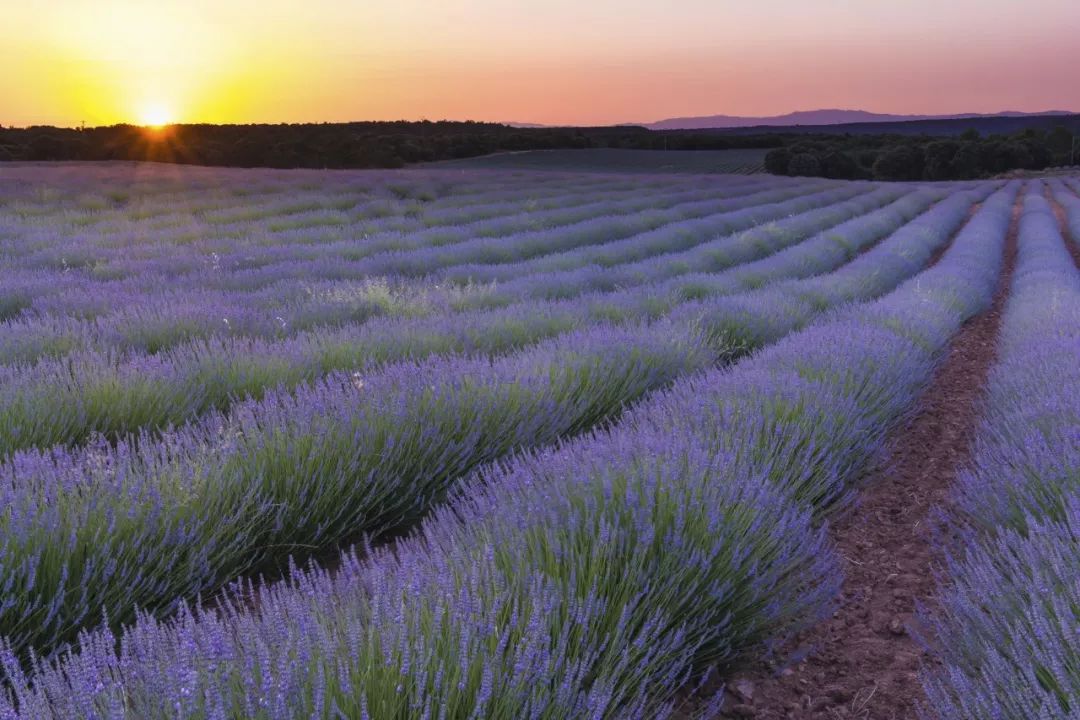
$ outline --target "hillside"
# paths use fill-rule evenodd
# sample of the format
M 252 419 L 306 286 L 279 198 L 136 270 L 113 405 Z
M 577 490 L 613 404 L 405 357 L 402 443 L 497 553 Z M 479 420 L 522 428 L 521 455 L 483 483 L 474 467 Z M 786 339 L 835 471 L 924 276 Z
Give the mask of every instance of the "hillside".
M 798 111 L 781 115 L 754 117 L 726 115 L 717 115 L 670 118 L 642 125 L 654 130 L 692 130 L 696 129 L 773 128 L 789 129 L 804 126 L 819 128 L 824 126 L 922 122 L 929 121 L 950 121 L 954 120 L 975 121 L 1006 119 L 1023 121 L 1029 119 L 1049 118 L 1072 115 L 1069 111 L 1055 110 L 1033 113 L 1010 111 L 987 114 L 973 113 L 938 115 L 896 114 L 875 113 L 861 110 L 822 109 L 809 111 Z

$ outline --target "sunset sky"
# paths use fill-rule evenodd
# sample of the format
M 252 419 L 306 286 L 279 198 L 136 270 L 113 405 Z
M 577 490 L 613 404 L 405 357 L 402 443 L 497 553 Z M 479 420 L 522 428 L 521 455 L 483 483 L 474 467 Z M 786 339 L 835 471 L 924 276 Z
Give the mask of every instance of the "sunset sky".
M 121 122 L 281 122 L 440 118 L 572 124 L 605 124 L 707 114 L 767 115 L 825 106 L 899 113 L 988 112 L 1002 110 L 1080 109 L 1079 1 L 1075 0 L 780 0 L 730 1 L 551 0 L 526 2 L 503 0 L 146 0 L 50 0 L 5 3 L 0 31 L 0 125 L 94 125 Z

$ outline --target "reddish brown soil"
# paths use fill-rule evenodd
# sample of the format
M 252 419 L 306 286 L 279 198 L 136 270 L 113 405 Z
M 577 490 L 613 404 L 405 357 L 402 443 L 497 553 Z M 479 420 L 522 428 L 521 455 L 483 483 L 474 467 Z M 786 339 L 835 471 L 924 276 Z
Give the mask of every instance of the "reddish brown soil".
M 935 661 L 909 633 L 916 605 L 932 605 L 935 586 L 932 569 L 940 561 L 933 538 L 932 510 L 946 501 L 951 482 L 968 457 L 977 419 L 979 399 L 995 355 L 995 343 L 1016 254 L 1016 238 L 1020 207 L 1016 204 L 1007 243 L 1004 269 L 991 309 L 968 321 L 958 332 L 910 421 L 891 435 L 882 466 L 868 480 L 852 511 L 839 519 L 829 532 L 846 567 L 839 610 L 830 618 L 805 632 L 780 657 L 805 657 L 791 665 L 760 663 L 731 679 L 723 718 L 835 720 L 845 718 L 864 720 L 904 720 L 915 717 L 915 704 L 922 695 L 918 671 Z
M 1066 248 L 1069 252 L 1077 266 L 1080 267 L 1080 247 L 1077 243 L 1078 238 L 1073 238 L 1070 231 L 1066 213 L 1064 209 L 1054 197 L 1048 186 L 1044 186 L 1044 193 L 1058 221 L 1060 230 L 1065 241 Z

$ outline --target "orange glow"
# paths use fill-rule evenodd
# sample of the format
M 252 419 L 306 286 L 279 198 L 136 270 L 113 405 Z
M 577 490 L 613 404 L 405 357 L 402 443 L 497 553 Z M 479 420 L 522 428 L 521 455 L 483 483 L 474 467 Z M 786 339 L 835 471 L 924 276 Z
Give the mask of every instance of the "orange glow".
M 127 123 L 158 127 L 172 123 L 207 119 L 218 121 L 227 119 L 231 110 L 226 103 L 218 101 L 210 114 L 207 101 L 229 96 L 247 64 L 238 50 L 242 44 L 231 41 L 225 28 L 206 19 L 194 4 L 108 0 L 99 3 L 59 0 L 34 8 L 34 18 L 18 25 L 39 28 L 41 36 L 33 47 L 22 48 L 15 59 L 16 77 L 22 80 L 13 93 L 27 95 L 33 109 L 59 105 L 65 117 L 40 119 L 62 125 Z M 1 80 L 0 97 L 7 94 Z
M 293 122 L 440 118 L 578 124 L 645 122 L 667 117 L 721 113 L 759 116 L 828 106 L 905 113 L 989 112 L 1004 110 L 1080 109 L 1080 86 L 1073 77 L 1080 58 L 1074 30 L 1080 23 L 1080 4 L 1073 0 L 1033 0 L 1025 5 L 1002 0 L 907 0 L 902 3 L 853 3 L 849 0 L 735 2 L 731 0 L 683 0 L 675 6 L 643 0 L 548 0 L 543 4 L 483 0 L 60 0 L 10 4 L 0 28 L 0 123 L 62 125 Z

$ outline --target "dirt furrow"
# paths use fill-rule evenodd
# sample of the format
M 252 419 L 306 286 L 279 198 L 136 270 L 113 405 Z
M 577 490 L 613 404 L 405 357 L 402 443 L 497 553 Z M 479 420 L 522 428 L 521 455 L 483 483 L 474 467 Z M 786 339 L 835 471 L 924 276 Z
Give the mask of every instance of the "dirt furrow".
M 1062 205 L 1055 198 L 1049 186 L 1044 184 L 1044 194 L 1049 203 L 1058 222 L 1060 231 L 1065 241 L 1066 248 L 1072 257 L 1077 266 L 1080 267 L 1080 247 L 1077 243 L 1078 238 L 1073 238 L 1070 230 L 1066 212 Z
M 731 679 L 723 718 L 835 720 L 905 720 L 915 716 L 915 704 L 922 693 L 918 675 L 921 665 L 934 662 L 910 632 L 916 605 L 932 605 L 935 586 L 932 569 L 939 560 L 932 525 L 933 510 L 944 502 L 957 471 L 969 457 L 982 392 L 995 356 L 995 343 L 1015 261 L 1020 202 L 1018 198 L 1007 240 L 1003 270 L 991 309 L 968 321 L 958 332 L 908 423 L 891 435 L 881 467 L 868 479 L 853 508 L 831 527 L 831 536 L 845 564 L 845 580 L 837 613 L 806 632 L 770 662 L 762 662 Z

